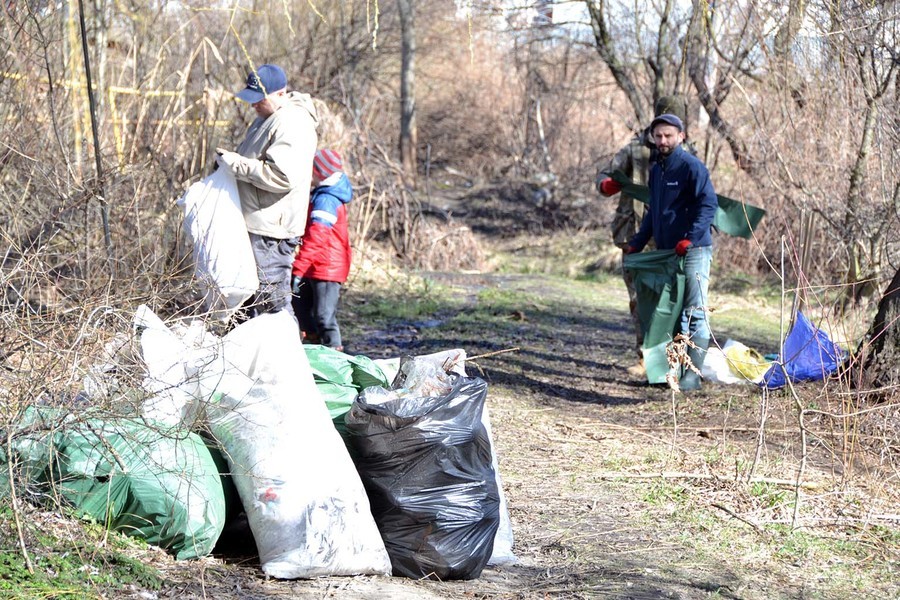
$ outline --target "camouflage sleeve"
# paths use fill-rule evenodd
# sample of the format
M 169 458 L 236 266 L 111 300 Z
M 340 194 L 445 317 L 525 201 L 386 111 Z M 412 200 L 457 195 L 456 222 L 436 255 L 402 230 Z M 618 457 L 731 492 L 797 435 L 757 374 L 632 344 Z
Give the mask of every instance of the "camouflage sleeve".
M 608 165 L 598 171 L 595 182 L 595 186 L 598 192 L 600 191 L 600 182 L 615 171 L 621 171 L 631 178 L 632 164 L 632 155 L 629 143 L 620 149 L 614 156 Z

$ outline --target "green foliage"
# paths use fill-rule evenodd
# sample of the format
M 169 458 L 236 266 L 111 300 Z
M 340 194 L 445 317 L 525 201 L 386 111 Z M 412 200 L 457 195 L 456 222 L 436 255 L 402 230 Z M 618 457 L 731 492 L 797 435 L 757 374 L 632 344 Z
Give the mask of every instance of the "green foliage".
M 723 457 L 721 449 L 717 446 L 711 446 L 705 450 L 703 454 L 704 462 L 708 465 L 712 467 L 719 465 L 723 461 Z
M 597 270 L 591 270 L 577 274 L 574 279 L 577 281 L 585 281 L 603 285 L 608 283 L 614 276 L 608 272 Z
M 621 253 L 607 242 L 604 235 L 592 232 L 529 239 L 530 243 L 511 248 L 495 258 L 497 262 L 497 272 L 517 274 L 538 274 L 565 277 L 571 279 L 597 280 L 603 283 L 607 280 L 609 273 L 598 267 L 597 260 L 605 254 L 612 253 L 614 257 L 609 264 L 618 265 L 621 260 Z
M 119 534 L 106 532 L 99 526 L 87 523 L 67 522 L 67 527 L 75 529 L 75 535 L 69 529 L 64 537 L 52 530 L 53 519 L 46 526 L 32 520 L 25 520 L 27 546 L 34 573 L 28 571 L 27 564 L 17 543 L 11 509 L 5 506 L 0 513 L 0 527 L 4 534 L 0 537 L 0 598 L 34 599 L 55 598 L 78 598 L 109 597 L 109 592 L 131 585 L 142 589 L 159 590 L 164 582 L 158 571 L 149 565 L 128 556 L 127 552 L 145 544 Z
M 770 528 L 777 533 L 775 548 L 775 556 L 787 562 L 796 563 L 811 561 L 820 561 L 834 564 L 847 564 L 866 558 L 870 552 L 869 548 L 850 537 L 827 536 L 800 530 L 791 531 L 787 526 L 779 525 L 774 525 Z
M 754 275 L 733 271 L 729 265 L 719 265 L 714 263 L 710 286 L 714 292 L 724 294 L 744 297 L 753 296 L 765 301 L 770 304 L 777 305 L 780 300 L 781 290 L 770 281 L 758 275 Z
M 523 301 L 534 301 L 534 298 L 524 297 L 522 293 L 511 289 L 492 288 L 488 288 L 478 293 L 478 302 L 479 308 L 488 311 L 494 311 L 508 309 L 521 305 Z
M 791 499 L 791 494 L 785 489 L 763 482 L 753 482 L 750 486 L 749 494 L 754 497 L 760 500 L 764 506 L 770 508 L 778 506 Z

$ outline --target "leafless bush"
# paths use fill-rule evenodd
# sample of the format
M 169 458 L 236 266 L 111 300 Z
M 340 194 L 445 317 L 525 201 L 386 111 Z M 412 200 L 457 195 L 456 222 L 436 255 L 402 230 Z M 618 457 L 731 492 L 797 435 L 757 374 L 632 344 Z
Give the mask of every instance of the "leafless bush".
M 410 254 L 416 268 L 431 271 L 456 272 L 460 270 L 481 270 L 484 266 L 484 256 L 479 242 L 468 227 L 448 221 L 444 222 L 426 218 L 420 224 L 411 245 Z

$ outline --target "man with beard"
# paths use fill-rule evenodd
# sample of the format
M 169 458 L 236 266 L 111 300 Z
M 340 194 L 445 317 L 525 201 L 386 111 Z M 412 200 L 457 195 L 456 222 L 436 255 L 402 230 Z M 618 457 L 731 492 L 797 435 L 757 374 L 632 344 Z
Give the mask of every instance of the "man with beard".
M 657 150 L 657 161 L 651 166 L 649 179 L 650 203 L 638 231 L 629 241 L 623 253 L 641 252 L 652 237 L 658 250 L 674 250 L 678 256 L 684 257 L 685 288 L 680 324 L 680 332 L 691 341 L 688 354 L 694 366 L 699 370 L 703 363 L 711 336 L 705 308 L 707 306 L 710 268 L 713 255 L 711 228 L 719 204 L 705 164 L 682 147 L 685 138 L 683 121 L 674 114 L 661 114 L 651 122 L 650 131 Z M 679 382 L 681 391 L 698 390 L 701 384 L 699 375 L 688 369 Z

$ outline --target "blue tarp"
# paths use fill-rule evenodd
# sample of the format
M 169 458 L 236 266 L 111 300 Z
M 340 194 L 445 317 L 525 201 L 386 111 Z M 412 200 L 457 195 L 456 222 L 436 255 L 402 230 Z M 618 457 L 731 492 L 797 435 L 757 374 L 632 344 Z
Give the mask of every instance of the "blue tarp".
M 847 352 L 831 341 L 825 333 L 813 326 L 803 314 L 798 312 L 796 322 L 785 340 L 780 356 L 764 375 L 759 385 L 771 389 L 777 389 L 786 385 L 788 379 L 793 382 L 820 380 L 835 372 L 840 364 L 847 356 Z

